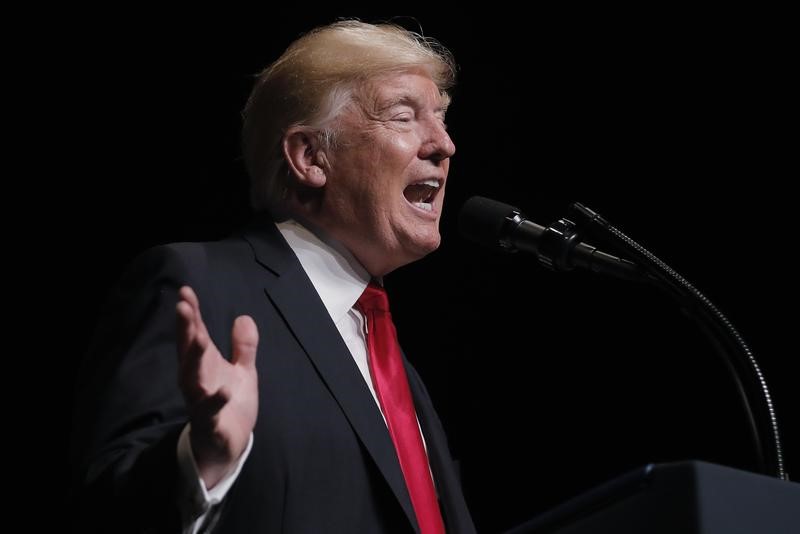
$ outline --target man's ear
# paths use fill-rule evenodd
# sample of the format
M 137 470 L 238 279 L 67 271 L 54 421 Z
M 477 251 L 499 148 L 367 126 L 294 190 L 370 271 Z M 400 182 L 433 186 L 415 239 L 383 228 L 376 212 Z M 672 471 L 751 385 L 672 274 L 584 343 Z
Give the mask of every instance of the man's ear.
M 308 129 L 300 127 L 291 127 L 287 132 L 282 141 L 282 147 L 289 169 L 299 184 L 312 188 L 322 188 L 326 182 L 326 175 L 321 163 L 326 161 L 325 155 L 320 152 L 320 145 L 317 135 Z

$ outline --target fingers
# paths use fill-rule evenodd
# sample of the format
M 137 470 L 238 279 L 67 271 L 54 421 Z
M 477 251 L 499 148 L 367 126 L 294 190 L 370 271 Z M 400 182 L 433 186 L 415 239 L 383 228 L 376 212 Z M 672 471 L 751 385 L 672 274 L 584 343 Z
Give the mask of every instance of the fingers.
M 213 359 L 203 358 L 206 353 L 214 348 L 200 314 L 198 297 L 190 287 L 185 286 L 179 289 L 179 301 L 176 306 L 178 363 L 179 367 L 178 382 L 187 400 L 191 404 L 195 403 L 204 398 L 217 389 L 218 383 L 214 372 L 208 372 L 213 367 L 212 363 Z
M 199 333 L 202 333 L 208 335 L 205 325 L 203 321 L 200 309 L 199 300 L 196 294 L 190 286 L 182 286 L 179 291 L 179 302 L 186 302 L 190 306 L 194 313 L 194 321 Z
M 209 343 L 209 338 L 207 330 L 200 314 L 199 301 L 193 290 L 188 286 L 183 286 L 179 291 L 179 301 L 176 306 L 176 310 L 178 322 L 177 327 L 177 344 L 180 358 L 182 363 L 186 363 L 186 360 L 196 360 L 203 354 Z
M 196 328 L 194 324 L 194 312 L 190 304 L 182 300 L 176 305 L 177 321 L 177 343 L 179 355 L 183 356 L 188 350 L 196 334 Z
M 253 319 L 249 316 L 244 315 L 236 318 L 232 330 L 232 363 L 248 367 L 254 367 L 259 336 L 257 327 Z
M 186 301 L 194 308 L 199 309 L 199 300 L 193 290 L 190 286 L 182 286 L 179 290 L 178 294 L 180 300 Z

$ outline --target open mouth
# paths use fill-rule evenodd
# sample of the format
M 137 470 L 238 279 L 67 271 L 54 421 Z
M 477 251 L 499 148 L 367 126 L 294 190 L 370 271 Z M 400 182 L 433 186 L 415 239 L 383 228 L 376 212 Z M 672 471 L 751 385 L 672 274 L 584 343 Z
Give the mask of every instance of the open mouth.
M 429 179 L 409 185 L 405 188 L 403 193 L 407 201 L 414 206 L 418 208 L 429 212 L 433 210 L 433 202 L 441 187 L 441 181 L 434 179 Z

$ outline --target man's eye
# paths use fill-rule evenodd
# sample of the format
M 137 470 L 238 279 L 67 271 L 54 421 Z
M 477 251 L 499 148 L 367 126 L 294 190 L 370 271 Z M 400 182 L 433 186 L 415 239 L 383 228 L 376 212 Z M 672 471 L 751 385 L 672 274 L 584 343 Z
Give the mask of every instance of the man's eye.
M 401 113 L 403 114 L 399 114 L 392 117 L 392 121 L 401 122 L 410 122 L 412 118 L 411 114 L 407 113 Z

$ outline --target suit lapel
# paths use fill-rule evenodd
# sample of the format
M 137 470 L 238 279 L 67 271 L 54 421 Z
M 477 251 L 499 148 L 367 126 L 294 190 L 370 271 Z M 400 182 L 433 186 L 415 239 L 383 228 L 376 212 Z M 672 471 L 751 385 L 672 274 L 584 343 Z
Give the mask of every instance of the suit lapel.
M 385 424 L 365 383 L 348 349 L 332 321 L 316 291 L 292 251 L 271 221 L 261 220 L 244 237 L 253 246 L 257 261 L 276 276 L 265 277 L 264 291 L 279 312 L 336 400 L 359 438 L 393 491 L 414 528 L 418 529 L 414 512 L 395 451 Z

